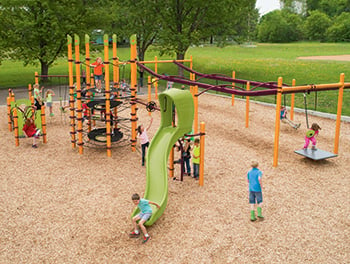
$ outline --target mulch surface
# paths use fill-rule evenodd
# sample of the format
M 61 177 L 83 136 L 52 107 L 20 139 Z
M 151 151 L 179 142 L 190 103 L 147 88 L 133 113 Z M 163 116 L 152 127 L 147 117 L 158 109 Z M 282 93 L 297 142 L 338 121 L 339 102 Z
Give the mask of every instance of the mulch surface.
M 245 128 L 245 102 L 238 100 L 231 107 L 231 99 L 203 94 L 199 99 L 199 120 L 206 122 L 205 157 L 205 180 L 203 188 L 198 186 L 198 181 L 186 176 L 183 182 L 169 179 L 169 200 L 165 212 L 155 224 L 148 229 L 152 238 L 147 244 L 142 244 L 142 238 L 130 239 L 128 234 L 132 228 L 130 218 L 133 207 L 131 195 L 136 192 L 144 194 L 146 179 L 146 170 L 141 165 L 141 155 L 139 151 L 134 152 L 127 146 L 112 149 L 112 157 L 108 157 L 104 148 L 84 148 L 84 154 L 80 155 L 70 142 L 69 116 L 60 116 L 58 104 L 54 106 L 55 116 L 47 119 L 48 144 L 39 143 L 37 150 L 31 147 L 31 139 L 21 139 L 19 148 L 15 146 L 14 134 L 8 131 L 6 107 L 0 107 L 0 164 L 0 263 L 254 263 L 347 263 L 350 250 L 349 192 L 350 188 L 349 166 L 350 162 L 350 123 L 341 123 L 339 157 L 316 162 L 295 154 L 294 150 L 302 148 L 306 131 L 304 114 L 295 113 L 295 120 L 303 123 L 298 131 L 281 122 L 281 129 L 278 167 L 272 167 L 275 111 L 272 107 L 251 103 L 249 128 Z M 252 159 L 257 159 L 263 172 L 264 221 L 250 222 L 246 174 Z M 333 151 L 335 128 L 335 121 L 318 117 L 310 116 L 308 121 L 318 123 L 322 128 L 317 139 L 317 148 Z M 150 119 L 144 107 L 139 105 L 139 123 L 147 126 Z M 154 121 L 149 133 L 151 139 L 160 124 L 160 112 L 153 112 Z M 179 164 L 175 173 L 179 178 Z

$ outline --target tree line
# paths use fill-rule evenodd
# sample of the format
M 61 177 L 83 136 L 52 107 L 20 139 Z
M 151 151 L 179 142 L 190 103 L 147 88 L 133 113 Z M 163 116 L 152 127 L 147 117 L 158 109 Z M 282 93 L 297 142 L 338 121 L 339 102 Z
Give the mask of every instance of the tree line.
M 256 39 L 261 42 L 277 42 L 281 43 L 305 40 L 310 41 L 337 42 L 350 42 L 350 0 L 282 0 L 281 3 L 282 8 L 271 12 L 263 16 L 260 20 L 256 30 Z
M 81 38 L 97 29 L 109 35 L 116 33 L 119 40 L 127 39 L 133 34 L 137 34 L 137 44 L 139 60 L 144 60 L 145 53 L 150 46 L 156 46 L 162 54 L 167 53 L 174 55 L 178 59 L 183 59 L 190 46 L 208 42 L 220 45 L 225 45 L 229 39 L 239 43 L 247 41 L 276 42 L 286 42 L 302 40 L 341 41 L 350 41 L 350 0 L 288 0 L 280 1 L 284 8 L 268 13 L 259 19 L 259 11 L 255 8 L 256 0 L 217 0 L 213 1 L 193 0 L 41 0 L 0 0 L 0 60 L 11 59 L 23 61 L 24 65 L 31 64 L 41 64 L 41 75 L 47 75 L 50 68 L 58 58 L 66 55 L 67 35 L 79 34 Z

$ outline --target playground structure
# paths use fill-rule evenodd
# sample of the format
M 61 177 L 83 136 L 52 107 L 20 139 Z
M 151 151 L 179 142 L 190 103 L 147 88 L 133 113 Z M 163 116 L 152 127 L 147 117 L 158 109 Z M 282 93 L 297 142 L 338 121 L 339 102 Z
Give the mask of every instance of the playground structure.
M 47 143 L 46 125 L 45 110 L 44 104 L 39 111 L 34 105 L 34 97 L 32 93 L 31 85 L 29 85 L 29 99 L 21 99 L 15 100 L 15 96 L 12 90 L 9 88 L 9 95 L 7 98 L 7 104 L 8 126 L 9 132 L 14 131 L 15 141 L 16 146 L 19 146 L 19 139 L 26 137 L 22 129 L 27 118 L 32 118 L 34 121 L 36 127 L 42 130 L 43 143 Z
M 194 89 L 195 98 L 207 91 L 211 90 L 233 95 L 232 96 L 232 104 L 234 104 L 234 95 L 246 96 L 246 118 L 245 127 L 248 128 L 249 124 L 249 104 L 250 96 L 257 96 L 276 95 L 276 109 L 275 132 L 273 163 L 274 168 L 278 165 L 278 155 L 280 124 L 280 110 L 282 99 L 282 94 L 292 94 L 291 107 L 291 116 L 293 119 L 294 111 L 294 93 L 307 93 L 319 91 L 334 90 L 338 90 L 338 100 L 336 126 L 333 155 L 333 153 L 327 152 L 328 153 L 322 152 L 322 159 L 328 158 L 333 157 L 338 154 L 340 130 L 341 115 L 343 96 L 343 90 L 346 88 L 350 88 L 350 83 L 344 83 L 345 76 L 343 72 L 340 75 L 340 81 L 337 83 L 327 84 L 295 86 L 295 80 L 292 87 L 283 84 L 282 77 L 278 78 L 278 83 L 270 82 L 265 83 L 260 82 L 237 79 L 215 74 L 205 74 L 197 72 L 179 63 L 175 62 L 173 63 L 191 73 L 191 81 L 180 77 L 170 77 L 158 74 L 154 72 L 140 63 L 138 65 L 159 79 L 170 80 L 174 82 L 192 86 Z M 228 82 L 228 84 L 218 85 L 212 85 L 200 82 L 194 80 L 195 76 L 199 76 L 199 80 L 203 78 Z M 198 121 L 198 103 L 196 98 L 195 105 L 194 127 L 196 132 Z M 321 159 L 320 157 L 314 158 L 316 151 L 311 156 L 305 151 L 297 153 L 312 159 Z M 246 89 L 236 85 L 238 84 L 246 85 Z M 199 93 L 197 91 L 198 87 L 205 89 Z M 250 88 L 252 84 L 254 88 Z
M 150 115 L 153 110 L 160 110 L 152 100 L 151 89 L 153 83 L 155 91 L 155 98 L 158 99 L 158 79 L 155 79 L 152 83 L 148 75 L 148 102 L 146 103 L 137 98 L 137 69 L 139 63 L 146 64 L 154 64 L 155 72 L 157 72 L 157 67 L 159 63 L 173 63 L 173 60 L 158 60 L 156 56 L 154 61 L 137 61 L 136 40 L 136 35 L 131 36 L 130 40 L 131 46 L 131 53 L 129 61 L 119 61 L 117 54 L 117 40 L 116 35 L 113 35 L 112 41 L 113 57 L 113 81 L 111 85 L 110 79 L 109 66 L 110 62 L 108 57 L 109 47 L 108 35 L 104 35 L 104 56 L 105 74 L 104 78 L 105 82 L 104 95 L 101 96 L 97 104 L 97 100 L 91 96 L 94 87 L 93 82 L 93 75 L 86 79 L 87 105 L 101 105 L 105 113 L 106 128 L 93 131 L 92 132 L 90 118 L 88 120 L 88 128 L 89 134 L 97 134 L 93 137 L 88 136 L 90 140 L 101 136 L 105 138 L 107 152 L 107 156 L 111 156 L 112 129 L 110 125 L 111 112 L 111 104 L 126 102 L 131 104 L 131 143 L 132 151 L 136 151 L 136 131 L 138 118 L 137 117 L 137 104 L 145 105 Z M 85 34 L 85 55 L 86 53 L 85 63 L 81 62 L 79 56 L 79 36 L 74 35 L 75 55 L 75 60 L 73 60 L 72 47 L 72 38 L 68 35 L 68 58 L 70 98 L 69 100 L 70 106 L 70 113 L 71 139 L 72 147 L 76 148 L 76 142 L 79 147 L 79 154 L 83 153 L 83 136 L 82 99 L 81 93 L 82 91 L 80 82 L 81 76 L 81 64 L 85 64 L 87 76 L 90 76 L 89 40 L 89 36 Z M 124 66 L 130 63 L 131 72 L 130 95 L 126 96 L 121 96 L 119 75 L 120 65 Z M 190 136 L 201 136 L 201 149 L 204 157 L 204 146 L 205 124 L 201 124 L 202 131 L 198 133 L 197 128 L 193 129 L 196 133 Z M 174 163 L 174 150 L 171 151 L 170 158 L 170 177 L 173 177 Z M 203 176 L 204 166 L 203 164 L 199 166 L 202 168 L 199 184 L 203 186 Z M 192 69 L 192 58 L 189 60 L 176 60 L 177 63 L 189 62 Z M 115 120 L 118 120 L 118 112 L 116 107 L 114 107 L 114 114 Z M 75 131 L 75 120 L 78 120 L 78 129 Z M 73 73 L 73 61 L 76 64 L 74 76 Z M 114 129 L 114 135 L 118 126 L 117 122 Z M 73 84 L 75 75 L 76 81 L 76 88 Z M 192 92 L 193 99 L 196 103 L 195 95 Z M 78 140 L 76 140 L 75 134 L 78 134 Z M 123 137 L 122 134 L 118 136 L 119 139 Z M 113 93 L 113 101 L 111 98 L 111 93 Z M 198 127 L 198 121 L 194 124 Z M 78 106 L 75 107 L 75 101 Z M 77 117 L 74 115 L 77 111 Z M 76 101 L 74 96 L 76 93 Z

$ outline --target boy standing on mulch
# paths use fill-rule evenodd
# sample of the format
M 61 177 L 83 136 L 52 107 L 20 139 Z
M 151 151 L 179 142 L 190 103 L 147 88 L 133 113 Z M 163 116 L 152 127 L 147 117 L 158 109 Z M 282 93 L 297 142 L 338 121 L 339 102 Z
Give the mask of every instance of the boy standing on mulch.
M 197 179 L 197 180 L 199 179 L 199 175 L 200 159 L 200 147 L 199 145 L 200 141 L 197 137 L 194 142 L 194 146 L 192 155 L 193 171 L 193 178 Z
M 146 243 L 150 238 L 149 234 L 148 234 L 144 224 L 152 215 L 152 209 L 150 205 L 151 204 L 157 206 L 157 209 L 161 207 L 156 203 L 149 201 L 145 199 L 140 199 L 140 196 L 136 193 L 132 195 L 132 200 L 135 205 L 139 208 L 141 212 L 137 215 L 132 218 L 133 228 L 134 226 L 134 231 L 128 235 L 131 238 L 136 238 L 140 236 L 140 231 L 139 231 L 137 226 L 139 226 L 142 231 L 144 235 L 143 242 L 141 243 Z M 136 222 L 139 221 L 138 223 Z
M 250 220 L 252 221 L 256 221 L 257 219 L 255 216 L 255 204 L 257 204 L 257 211 L 258 215 L 257 215 L 260 220 L 263 220 L 262 211 L 262 201 L 263 203 L 262 194 L 262 183 L 261 178 L 263 173 L 258 168 L 258 162 L 254 160 L 251 164 L 252 169 L 248 172 L 247 177 L 248 182 L 249 186 L 249 202 L 251 206 L 251 216 Z

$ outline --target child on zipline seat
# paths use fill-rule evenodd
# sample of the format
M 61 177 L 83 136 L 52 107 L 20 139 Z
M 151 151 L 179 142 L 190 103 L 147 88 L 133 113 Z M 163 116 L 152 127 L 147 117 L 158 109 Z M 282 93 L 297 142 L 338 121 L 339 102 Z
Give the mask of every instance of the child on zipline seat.
M 299 128 L 301 124 L 299 123 L 297 124 L 292 121 L 293 120 L 288 119 L 287 114 L 287 110 L 285 106 L 281 106 L 280 113 L 280 120 L 284 123 L 286 123 L 293 127 L 294 129 L 298 129 Z

